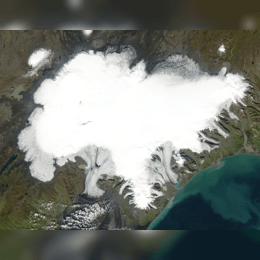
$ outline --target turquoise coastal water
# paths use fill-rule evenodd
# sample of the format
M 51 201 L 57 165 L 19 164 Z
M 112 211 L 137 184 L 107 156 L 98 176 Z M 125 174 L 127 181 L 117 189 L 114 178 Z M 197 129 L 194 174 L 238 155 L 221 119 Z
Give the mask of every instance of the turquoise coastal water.
M 181 189 L 181 185 L 178 183 L 176 183 L 175 186 L 176 189 L 179 190 Z
M 222 160 L 220 165 L 213 166 L 200 172 L 191 179 L 189 183 L 177 193 L 173 201 L 168 203 L 164 210 L 160 214 L 151 224 L 148 229 L 162 230 L 169 229 L 175 230 L 221 229 L 260 229 L 260 156 L 253 155 L 239 154 Z

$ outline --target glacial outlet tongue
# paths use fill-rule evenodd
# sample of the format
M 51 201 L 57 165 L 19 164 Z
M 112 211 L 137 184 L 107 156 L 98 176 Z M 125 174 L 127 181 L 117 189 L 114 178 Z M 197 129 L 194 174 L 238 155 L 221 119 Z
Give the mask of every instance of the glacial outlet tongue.
M 170 160 L 173 150 L 178 151 L 183 148 L 189 149 L 198 153 L 211 148 L 208 144 L 201 142 L 198 133 L 202 130 L 207 128 L 212 129 L 217 128 L 224 137 L 229 136 L 215 124 L 215 120 L 223 108 L 228 110 L 232 102 L 241 101 L 245 94 L 248 85 L 242 76 L 226 73 L 226 68 L 222 69 L 218 75 L 213 76 L 201 71 L 200 67 L 192 60 L 185 56 L 173 55 L 156 65 L 151 73 L 147 75 L 145 62 L 141 61 L 130 69 L 133 60 L 137 57 L 135 49 L 130 46 L 123 46 L 118 53 L 110 47 L 105 53 L 99 52 L 86 52 L 80 53 L 62 67 L 55 79 L 45 79 L 34 95 L 34 102 L 43 106 L 34 110 L 29 119 L 30 125 L 21 132 L 18 138 L 18 147 L 26 153 L 25 160 L 31 162 L 30 169 L 32 176 L 42 181 L 50 181 L 54 176 L 55 169 L 54 162 L 56 158 L 59 165 L 64 165 L 68 159 L 73 161 L 75 156 L 79 156 L 87 162 L 85 186 L 85 192 L 92 196 L 102 196 L 103 191 L 94 184 L 102 174 L 115 174 L 122 177 L 129 182 L 133 198 L 130 202 L 143 209 L 148 208 L 161 193 L 156 193 L 152 188 L 154 183 L 177 182 L 177 174 L 171 169 Z M 150 161 L 153 152 L 161 159 L 154 162 Z M 164 147 L 160 151 L 156 149 L 160 146 Z

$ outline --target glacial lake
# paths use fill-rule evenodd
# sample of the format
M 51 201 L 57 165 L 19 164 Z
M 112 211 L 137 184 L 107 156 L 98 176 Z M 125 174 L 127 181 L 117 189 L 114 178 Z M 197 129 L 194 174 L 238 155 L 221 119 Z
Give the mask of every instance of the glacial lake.
M 150 225 L 147 229 L 162 230 L 237 230 L 260 229 L 260 156 L 256 155 L 240 154 L 222 159 L 220 164 L 208 168 L 195 175 L 176 195 L 173 201 L 169 202 L 162 212 L 159 215 Z

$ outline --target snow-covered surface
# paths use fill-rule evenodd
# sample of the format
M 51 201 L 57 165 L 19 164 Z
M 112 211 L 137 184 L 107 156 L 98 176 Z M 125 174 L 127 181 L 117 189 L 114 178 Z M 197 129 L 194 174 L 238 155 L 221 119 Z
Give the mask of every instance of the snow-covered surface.
M 47 50 L 42 48 L 34 51 L 30 56 L 28 60 L 28 64 L 32 67 L 31 68 L 26 75 L 23 76 L 27 77 L 31 77 L 37 75 L 38 75 L 38 70 L 42 68 L 45 65 L 50 63 L 53 56 L 53 54 L 51 50 Z
M 223 44 L 219 47 L 218 51 L 222 53 L 226 52 L 225 51 L 225 46 Z
M 88 36 L 92 34 L 93 30 L 84 30 L 82 31 L 84 35 Z
M 28 64 L 34 68 L 36 68 L 39 64 L 44 62 L 46 58 L 47 59 L 51 54 L 51 51 L 50 50 L 42 49 L 42 48 L 37 50 L 32 53 L 28 60 Z
M 30 125 L 23 130 L 18 138 L 18 145 L 26 154 L 25 160 L 31 162 L 30 169 L 32 176 L 42 181 L 50 181 L 54 176 L 54 159 L 60 165 L 66 163 L 68 158 L 73 161 L 75 156 L 79 153 L 87 152 L 86 147 L 99 147 L 111 153 L 110 167 L 107 168 L 107 174 L 116 174 L 129 181 L 133 197 L 132 203 L 141 208 L 147 208 L 158 195 L 154 196 L 153 183 L 156 179 L 150 171 L 147 163 L 158 146 L 169 144 L 180 164 L 184 163 L 178 155 L 179 148 L 188 148 L 197 153 L 210 148 L 206 143 L 201 143 L 197 133 L 205 128 L 216 129 L 224 136 L 229 136 L 216 124 L 217 116 L 223 108 L 228 110 L 232 102 L 241 102 L 248 85 L 242 76 L 226 73 L 225 67 L 220 71 L 219 75 L 213 76 L 201 71 L 198 65 L 192 60 L 185 56 L 173 55 L 162 62 L 157 64 L 150 75 L 146 74 L 144 61 L 140 62 L 130 69 L 129 66 L 136 56 L 135 50 L 131 46 L 122 48 L 121 53 L 115 53 L 113 48 L 108 49 L 106 53 L 96 52 L 80 53 L 63 67 L 54 80 L 50 79 L 45 79 L 34 95 L 34 102 L 43 106 L 34 110 L 29 119 Z M 89 161 L 94 155 L 89 153 Z M 97 172 L 93 167 L 92 175 Z M 172 175 L 172 179 L 176 181 L 176 176 Z M 171 169 L 167 174 L 174 174 Z M 105 167 L 102 173 L 106 173 Z

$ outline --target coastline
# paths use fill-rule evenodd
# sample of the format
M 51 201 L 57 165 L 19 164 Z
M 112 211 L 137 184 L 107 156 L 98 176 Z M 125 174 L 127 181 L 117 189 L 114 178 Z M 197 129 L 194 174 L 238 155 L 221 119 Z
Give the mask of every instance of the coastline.
M 218 177 L 220 181 L 221 178 L 221 174 L 223 175 L 222 171 L 221 173 L 221 169 L 225 164 L 225 162 L 227 159 L 230 165 L 231 160 L 230 159 L 237 161 L 236 157 L 244 156 L 241 158 L 244 158 L 248 160 L 247 157 L 248 155 L 252 162 L 252 158 L 256 158 L 258 162 L 258 165 L 260 165 L 260 155 L 258 154 L 253 154 L 237 153 L 237 154 L 227 157 L 221 159 L 219 164 L 219 162 L 205 169 L 204 169 L 193 176 L 192 179 L 185 185 L 189 184 L 192 185 L 192 180 L 195 181 L 193 184 L 196 182 L 199 188 L 198 184 L 199 180 L 202 180 L 203 176 L 202 177 L 203 173 L 207 175 L 203 178 L 209 178 L 208 176 L 213 170 L 215 175 L 218 172 L 220 175 Z M 156 226 L 157 226 L 161 223 L 162 223 L 165 218 L 173 208 L 181 203 L 190 197 L 191 197 L 199 193 L 200 193 L 199 189 L 193 192 L 191 191 L 185 190 L 185 186 L 181 188 L 181 190 L 176 194 L 175 199 L 177 195 L 178 196 L 177 201 L 172 200 L 168 202 L 166 206 L 163 210 L 153 222 L 149 225 L 148 230 L 156 230 Z M 203 190 L 204 189 L 208 187 L 203 186 Z M 243 167 L 238 169 L 240 170 L 244 168 Z M 200 179 L 196 179 L 197 176 Z M 247 168 L 245 168 L 246 172 Z M 182 193 L 186 193 L 185 195 Z M 233 175 L 235 176 L 234 172 Z M 200 176 L 197 175 L 200 174 Z M 226 169 L 225 172 L 227 171 Z M 190 188 L 192 187 L 191 185 Z
M 101 31 L 94 32 L 88 43 L 84 41 L 79 32 L 64 32 L 62 38 L 58 38 L 60 33 L 44 32 L 45 39 L 37 40 L 42 37 L 41 32 L 36 32 L 29 37 L 26 32 L 12 32 L 14 39 L 24 36 L 23 40 L 17 42 L 25 54 L 18 56 L 13 51 L 16 45 L 11 40 L 11 36 L 2 34 L 8 42 L 2 52 L 7 58 L 16 60 L 20 64 L 22 60 L 26 64 L 27 56 L 34 48 L 40 45 L 50 47 L 57 46 L 54 62 L 51 67 L 39 72 L 39 78 L 24 79 L 25 89 L 21 92 L 23 99 L 17 100 L 8 94 L 12 86 L 15 89 L 19 87 L 21 78 L 16 75 L 29 69 L 22 65 L 15 76 L 3 69 L 2 74 L 6 73 L 0 89 L 2 102 L 10 105 L 13 113 L 10 122 L 6 121 L 0 126 L 1 147 L 0 145 L 1 159 L 0 163 L 3 167 L 13 155 L 17 153 L 17 136 L 21 129 L 26 125 L 28 117 L 36 106 L 33 102 L 33 94 L 37 89 L 44 78 L 53 76 L 66 59 L 85 49 L 92 48 L 100 51 L 108 45 L 131 44 L 137 49 L 138 59 L 144 58 L 147 62 L 147 72 L 151 71 L 155 64 L 163 60 L 171 53 L 179 53 L 190 57 L 200 64 L 203 70 L 215 75 L 223 65 L 227 66 L 229 72 L 239 73 L 249 80 L 254 88 L 248 90 L 245 102 L 248 106 L 243 108 L 238 104 L 235 109 L 240 116 L 240 123 L 230 123 L 232 119 L 228 119 L 229 124 L 223 121 L 222 125 L 232 131 L 228 140 L 222 139 L 221 151 L 215 149 L 210 153 L 195 154 L 190 151 L 184 151 L 189 156 L 186 167 L 190 172 L 181 171 L 182 183 L 182 188 L 200 171 L 219 163 L 221 159 L 240 154 L 249 153 L 258 156 L 260 152 L 259 139 L 259 129 L 255 126 L 258 122 L 258 113 L 253 111 L 259 108 L 259 80 L 256 76 L 259 70 L 255 64 L 260 60 L 254 50 L 259 44 L 259 33 L 246 32 L 220 31 L 213 32 L 155 31 L 147 32 Z M 53 200 L 57 205 L 61 202 L 67 205 L 72 205 L 77 195 L 82 192 L 84 186 L 80 183 L 84 178 L 84 173 L 69 163 L 55 172 L 55 177 L 51 182 L 42 184 L 30 176 L 29 164 L 23 161 L 23 155 L 1 174 L 1 207 L 0 216 L 2 220 L 1 228 L 25 228 L 29 230 L 32 226 L 27 221 L 29 212 L 37 210 L 39 205 L 34 201 L 34 197 L 45 201 Z M 114 190 L 118 203 L 123 210 L 124 220 L 129 226 L 139 212 L 142 216 L 140 223 L 147 223 L 160 211 L 140 212 L 126 205 L 129 199 L 124 202 L 120 199 L 115 188 Z M 164 203 L 179 191 L 168 188 L 168 193 L 162 200 L 158 200 L 159 205 Z M 214 51 L 224 42 L 227 51 L 222 55 L 217 55 Z M 44 212 L 53 219 L 61 214 L 58 210 L 51 215 L 48 211 Z M 103 45 L 94 46 L 98 39 L 102 39 Z M 221 139 L 216 133 L 212 133 L 214 137 Z M 11 221 L 7 222 L 6 217 L 10 215 Z M 27 166 L 19 169 L 20 163 Z M 9 187 L 15 184 L 17 188 L 13 189 Z M 243 137 L 242 147 L 239 141 Z M 19 182 L 24 188 L 18 187 Z M 7 67 L 10 72 L 13 67 Z M 24 219 L 23 226 L 19 224 Z M 16 207 L 14 201 L 20 206 Z M 33 201 L 33 207 L 29 201 Z M 146 221 L 145 215 L 149 215 Z M 227 118 L 225 112 L 223 117 Z

